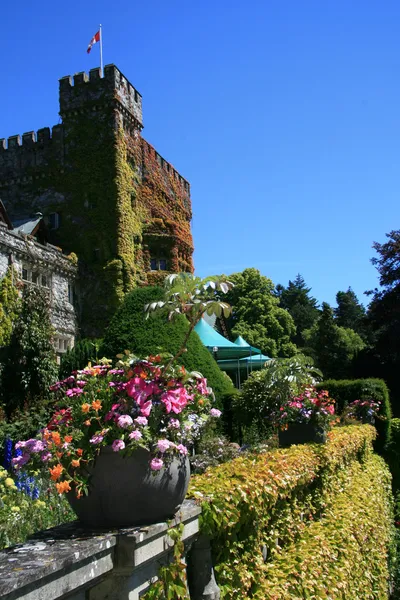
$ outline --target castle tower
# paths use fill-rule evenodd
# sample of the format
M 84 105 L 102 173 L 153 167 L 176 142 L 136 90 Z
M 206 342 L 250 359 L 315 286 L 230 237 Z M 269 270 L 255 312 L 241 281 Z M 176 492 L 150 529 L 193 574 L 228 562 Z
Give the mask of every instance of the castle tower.
M 127 291 L 138 285 L 159 282 L 169 272 L 192 271 L 191 201 L 189 183 L 142 138 L 142 97 L 114 65 L 106 65 L 103 78 L 99 69 L 92 69 L 89 74 L 82 73 L 60 79 L 60 115 L 63 123 L 50 129 L 44 129 L 19 136 L 0 141 L 0 196 L 13 219 L 39 210 L 47 217 L 52 242 L 78 255 L 80 271 L 80 304 L 78 312 L 83 334 L 96 335 L 100 333 Z

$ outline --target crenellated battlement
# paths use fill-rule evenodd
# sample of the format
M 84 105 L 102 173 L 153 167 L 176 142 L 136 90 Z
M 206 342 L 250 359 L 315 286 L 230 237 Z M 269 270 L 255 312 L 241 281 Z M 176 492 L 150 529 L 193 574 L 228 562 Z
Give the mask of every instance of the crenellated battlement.
M 36 147 L 41 147 L 45 145 L 49 145 L 56 142 L 62 142 L 63 138 L 63 128 L 62 124 L 53 126 L 51 131 L 49 127 L 41 128 L 37 132 L 33 131 L 27 132 L 21 135 L 19 134 L 8 137 L 8 139 L 4 138 L 0 138 L 0 156 L 3 151 L 33 150 Z
M 190 185 L 188 181 L 183 177 L 179 173 L 172 164 L 165 160 L 150 143 L 143 139 L 143 143 L 145 151 L 149 156 L 159 164 L 161 168 L 174 177 L 176 181 L 180 183 L 188 195 L 190 195 Z
M 104 66 L 104 73 L 102 77 L 100 68 L 91 69 L 88 74 L 84 72 L 76 73 L 73 77 L 69 75 L 59 79 L 60 105 L 60 114 L 64 120 L 70 113 L 92 110 L 105 104 L 118 103 L 120 111 L 133 120 L 138 128 L 142 129 L 142 96 L 114 64 Z

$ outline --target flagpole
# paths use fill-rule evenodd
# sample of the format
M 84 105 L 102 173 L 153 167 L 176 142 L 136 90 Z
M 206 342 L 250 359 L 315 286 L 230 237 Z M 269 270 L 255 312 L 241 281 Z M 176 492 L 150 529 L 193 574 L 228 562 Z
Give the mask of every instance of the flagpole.
M 100 35 L 100 62 L 101 76 L 103 76 L 103 47 L 102 40 L 103 42 L 102 33 L 102 26 L 101 23 L 99 27 Z

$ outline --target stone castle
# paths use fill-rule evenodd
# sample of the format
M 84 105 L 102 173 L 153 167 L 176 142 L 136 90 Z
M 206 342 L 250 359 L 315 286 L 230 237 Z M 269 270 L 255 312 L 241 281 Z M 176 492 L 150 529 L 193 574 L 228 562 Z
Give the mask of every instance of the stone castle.
M 0 140 L 0 197 L 12 221 L 26 219 L 39 212 L 44 216 L 50 243 L 78 256 L 77 304 L 76 309 L 82 335 L 99 335 L 125 294 L 135 286 L 159 283 L 168 272 L 193 271 L 193 245 L 190 225 L 191 215 L 190 185 L 142 136 L 142 97 L 115 65 L 106 65 L 102 74 L 99 68 L 59 79 L 59 92 L 61 124 L 27 133 Z

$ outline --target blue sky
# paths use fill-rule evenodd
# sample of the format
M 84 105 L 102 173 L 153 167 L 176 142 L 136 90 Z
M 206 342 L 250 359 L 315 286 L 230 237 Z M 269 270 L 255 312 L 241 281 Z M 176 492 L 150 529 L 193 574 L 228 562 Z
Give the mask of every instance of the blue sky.
M 123 0 L 88 2 L 21 1 L 17 3 L 3 2 L 0 8 L 2 60 L 0 104 L 0 138 L 58 123 L 58 77 L 99 66 L 98 46 L 87 56 L 86 47 L 101 21 L 103 26 L 105 63 L 114 62 L 143 95 L 144 137 L 191 182 L 196 273 L 203 276 L 223 272 L 227 274 L 254 266 L 277 283 L 285 284 L 301 272 L 317 300 L 334 303 L 336 292 L 351 286 L 364 302 L 363 292 L 378 285 L 376 269 L 370 264 L 373 240 L 383 242 L 387 232 L 400 227 L 400 50 L 399 45 L 400 3 L 392 0 L 379 3 L 374 0 L 290 0 L 204 1 L 195 3 L 181 0 L 137 2 Z

